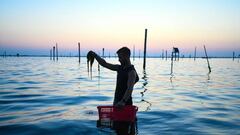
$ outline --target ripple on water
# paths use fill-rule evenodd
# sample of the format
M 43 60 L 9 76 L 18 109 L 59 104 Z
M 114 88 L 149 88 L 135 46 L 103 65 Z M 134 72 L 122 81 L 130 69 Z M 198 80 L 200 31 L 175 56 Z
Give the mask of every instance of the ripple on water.
M 22 98 L 34 98 L 44 96 L 46 95 L 40 94 L 21 94 L 15 95 L 17 94 L 13 94 L 9 95 L 5 95 L 1 97 L 8 99 Z M 7 94 L 6 92 L 5 94 Z
M 39 89 L 40 87 L 27 86 L 24 86 L 15 88 L 17 90 L 24 90 L 35 89 Z
M 36 103 L 49 104 L 47 105 L 53 104 L 72 105 L 76 105 L 93 100 L 96 101 L 105 101 L 109 99 L 111 97 L 103 96 L 74 96 L 70 97 L 66 96 L 35 96 L 35 98 L 26 98 L 19 96 L 14 95 L 19 98 L 9 99 L 0 99 L 0 104 L 5 104 L 22 103 L 29 104 Z M 19 99 L 20 98 L 22 99 Z
M 208 129 L 211 130 L 211 128 L 216 128 L 220 130 L 224 130 L 226 131 L 230 129 L 239 129 L 239 127 L 240 125 L 238 124 L 227 121 L 220 120 L 211 118 L 198 118 L 194 121 L 196 122 L 200 124 L 201 124 L 205 125 L 207 129 L 206 129 L 204 130 L 208 130 Z
M 42 84 L 44 82 L 38 81 L 25 81 L 22 83 L 31 84 Z

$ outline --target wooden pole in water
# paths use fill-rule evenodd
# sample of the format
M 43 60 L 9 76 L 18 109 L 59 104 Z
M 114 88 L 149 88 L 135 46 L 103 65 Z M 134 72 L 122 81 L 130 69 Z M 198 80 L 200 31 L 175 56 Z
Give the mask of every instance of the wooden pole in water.
M 167 49 L 165 53 L 166 53 L 165 56 L 166 54 L 166 59 L 167 61 Z
M 55 45 L 53 48 L 53 59 L 55 62 Z
M 204 49 L 207 61 L 208 65 L 209 73 L 211 72 L 211 68 L 209 62 L 206 49 L 204 44 Z
M 162 59 L 164 59 L 164 50 L 162 50 Z
M 79 62 L 79 64 L 81 60 L 80 57 L 81 57 L 80 50 L 80 42 L 78 42 L 78 52 Z
M 238 56 L 238 63 L 240 58 L 240 53 Z
M 56 58 L 58 62 L 58 44 L 56 42 Z
M 176 60 L 176 52 L 174 52 L 175 62 Z M 173 54 L 173 51 L 172 52 Z
M 139 48 L 139 60 L 140 58 L 140 54 L 141 50 Z
M 194 62 L 196 59 L 196 48 L 195 46 L 194 57 Z
M 172 50 L 171 59 L 171 75 L 173 72 L 173 52 Z M 176 56 L 175 57 L 176 59 Z
M 135 59 L 135 44 L 133 47 L 133 62 Z
M 50 60 L 52 60 L 52 49 L 50 49 Z
M 98 62 L 98 71 L 100 74 L 100 64 Z M 100 56 L 100 52 L 98 52 L 99 57 Z
M 235 56 L 235 52 L 233 52 L 233 58 L 232 56 L 233 60 L 234 61 Z
M 145 34 L 144 47 L 144 54 L 143 65 L 143 69 L 145 69 L 146 65 L 146 53 L 147 39 L 147 29 L 145 29 Z
M 178 60 L 179 62 L 180 53 L 178 51 Z
M 104 47 L 102 50 L 102 56 L 104 59 Z
M 194 52 L 194 62 L 196 60 L 197 48 L 198 47 L 195 47 Z

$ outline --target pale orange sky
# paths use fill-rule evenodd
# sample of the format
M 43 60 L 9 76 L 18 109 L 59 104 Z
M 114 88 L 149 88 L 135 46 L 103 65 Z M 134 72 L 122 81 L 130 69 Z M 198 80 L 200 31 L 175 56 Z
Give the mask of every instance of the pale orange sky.
M 81 42 L 81 46 L 86 50 L 93 50 L 100 51 L 103 47 L 109 50 L 115 51 L 122 46 L 127 46 L 131 48 L 135 45 L 136 50 L 142 49 L 144 41 L 144 29 L 148 28 L 148 52 L 154 54 L 161 53 L 162 49 L 169 50 L 174 46 L 179 47 L 182 52 L 190 52 L 194 50 L 194 47 L 201 48 L 204 43 L 210 51 L 219 51 L 225 55 L 235 50 L 240 52 L 240 2 L 236 0 L 197 0 L 193 1 L 189 0 L 136 0 L 130 1 L 124 0 L 114 1 L 104 0 L 100 1 L 94 0 L 85 1 L 69 0 L 70 1 L 54 0 L 51 1 L 43 0 L 30 1 L 26 0 L 19 1 L 15 0 L 2 0 L 0 3 L 0 16 L 1 20 L 0 25 L 0 46 L 1 52 L 7 50 L 10 52 L 15 49 L 19 49 L 42 50 L 42 54 L 48 54 L 51 47 L 57 42 L 62 52 L 67 51 L 75 51 L 77 46 L 77 42 Z

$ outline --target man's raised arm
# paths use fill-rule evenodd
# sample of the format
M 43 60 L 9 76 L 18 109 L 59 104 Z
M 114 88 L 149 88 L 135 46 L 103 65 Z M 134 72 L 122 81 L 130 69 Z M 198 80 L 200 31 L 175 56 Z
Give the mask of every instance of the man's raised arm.
M 119 65 L 115 64 L 112 64 L 108 63 L 102 58 L 95 53 L 96 52 L 91 51 L 90 53 L 91 53 L 101 66 L 102 66 L 111 70 L 116 71 L 118 70 Z

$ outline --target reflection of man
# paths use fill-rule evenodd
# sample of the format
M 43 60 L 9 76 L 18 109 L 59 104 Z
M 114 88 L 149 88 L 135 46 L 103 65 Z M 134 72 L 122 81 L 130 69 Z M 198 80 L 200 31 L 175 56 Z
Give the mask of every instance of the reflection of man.
M 114 121 L 113 125 L 113 129 L 116 131 L 117 135 L 134 135 L 136 134 L 136 130 L 138 130 L 136 124 L 136 122 L 128 122 Z
M 100 65 L 111 70 L 116 71 L 117 71 L 117 81 L 114 99 L 113 105 L 120 107 L 124 106 L 125 105 L 132 105 L 132 93 L 134 85 L 139 79 L 139 78 L 135 69 L 133 65 L 131 64 L 130 59 L 130 49 L 129 49 L 126 47 L 121 47 L 117 52 L 119 60 L 121 64 L 120 65 L 116 64 L 117 65 L 108 63 L 94 52 L 90 50 L 90 54 L 97 60 Z

